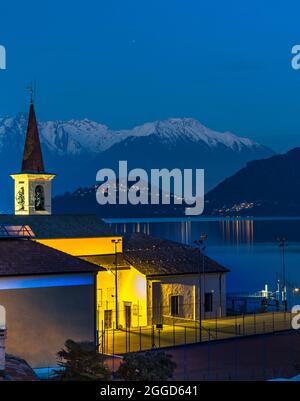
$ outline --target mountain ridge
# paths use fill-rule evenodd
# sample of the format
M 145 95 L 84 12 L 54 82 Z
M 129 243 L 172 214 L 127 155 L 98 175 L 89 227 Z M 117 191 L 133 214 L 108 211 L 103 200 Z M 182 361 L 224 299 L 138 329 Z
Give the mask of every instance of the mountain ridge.
M 207 194 L 205 212 L 206 214 L 233 215 L 295 215 L 300 213 L 300 191 L 298 183 L 300 182 L 300 147 L 296 147 L 283 154 L 275 155 L 269 158 L 258 160 L 248 162 L 246 166 L 219 184 Z

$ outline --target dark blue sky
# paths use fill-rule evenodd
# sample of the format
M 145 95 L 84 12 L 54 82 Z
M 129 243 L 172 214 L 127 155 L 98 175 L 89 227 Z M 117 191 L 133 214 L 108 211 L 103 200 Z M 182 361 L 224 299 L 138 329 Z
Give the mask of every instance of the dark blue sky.
M 26 87 L 34 76 L 37 80 L 37 91 L 36 100 L 39 119 L 65 119 L 86 117 L 106 124 L 113 128 L 129 128 L 147 121 L 172 117 L 193 117 L 210 127 L 221 131 L 229 130 L 237 134 L 257 139 L 277 150 L 283 150 L 300 145 L 300 71 L 291 70 L 291 46 L 300 43 L 300 3 L 296 1 L 270 1 L 254 0 L 250 1 L 153 0 L 44 1 L 12 1 L 0 4 L 0 42 L 7 50 L 7 71 L 0 71 L 0 116 L 15 114 L 26 109 L 27 100 Z

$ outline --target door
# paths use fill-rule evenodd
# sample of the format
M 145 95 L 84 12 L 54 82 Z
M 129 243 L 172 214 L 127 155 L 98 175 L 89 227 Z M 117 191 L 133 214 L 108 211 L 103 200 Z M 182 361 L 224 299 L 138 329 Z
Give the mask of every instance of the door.
M 126 327 L 131 327 L 131 305 L 125 305 L 125 321 Z
M 104 313 L 104 327 L 105 329 L 109 329 L 112 328 L 112 310 L 105 310 Z

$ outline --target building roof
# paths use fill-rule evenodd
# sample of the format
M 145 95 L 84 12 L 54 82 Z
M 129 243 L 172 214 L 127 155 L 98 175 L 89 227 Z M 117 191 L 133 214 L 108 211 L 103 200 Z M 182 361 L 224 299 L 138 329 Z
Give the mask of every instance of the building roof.
M 5 370 L 5 374 L 1 377 L 0 375 L 0 381 L 38 381 L 38 378 L 33 370 L 25 360 L 13 355 L 7 354 L 6 353 Z
M 40 141 L 37 122 L 33 103 L 31 101 L 30 107 L 28 123 L 25 142 L 23 157 L 22 165 L 21 169 L 22 173 L 41 173 L 45 172 Z
M 190 274 L 198 274 L 203 272 L 202 260 L 204 255 L 204 273 L 217 273 L 215 272 L 225 273 L 230 270 L 215 261 L 201 253 L 199 249 L 193 247 L 168 240 L 153 237 L 139 233 L 133 233 L 124 237 L 124 256 L 126 260 L 142 273 L 148 276 L 173 275 Z
M 106 255 L 101 255 L 81 256 L 80 258 L 96 265 L 100 267 L 100 270 L 102 270 L 101 268 L 108 270 L 114 270 L 116 266 L 116 259 L 115 254 L 110 254 Z M 117 261 L 118 269 L 123 270 L 131 269 L 130 268 L 130 263 L 125 259 L 123 254 L 119 253 L 118 253 L 117 257 Z
M 113 234 L 108 225 L 107 225 L 95 215 L 60 215 L 0 215 L 0 225 L 15 226 L 29 226 L 35 235 L 35 237 L 40 239 L 44 238 L 81 238 L 105 236 L 111 236 Z
M 49 274 L 82 273 L 96 272 L 100 269 L 94 265 L 88 262 L 60 251 L 54 249 L 29 239 L 0 239 L 0 276 L 34 275 Z

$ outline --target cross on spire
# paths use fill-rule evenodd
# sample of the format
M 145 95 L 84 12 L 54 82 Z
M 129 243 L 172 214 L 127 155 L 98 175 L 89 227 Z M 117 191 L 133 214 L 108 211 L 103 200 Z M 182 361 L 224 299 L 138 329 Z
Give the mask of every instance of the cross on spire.
M 27 87 L 30 97 L 30 104 L 33 104 L 33 100 L 34 90 L 32 82 L 31 82 L 29 86 Z

